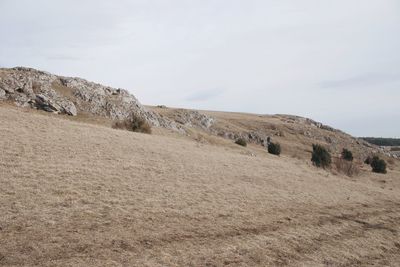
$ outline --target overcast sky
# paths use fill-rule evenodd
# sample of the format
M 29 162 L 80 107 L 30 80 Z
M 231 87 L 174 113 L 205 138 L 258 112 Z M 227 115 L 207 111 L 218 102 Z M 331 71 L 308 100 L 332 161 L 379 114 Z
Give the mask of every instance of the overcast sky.
M 267 114 L 283 113 L 306 116 L 359 136 L 375 136 L 400 137 L 400 1 L 394 0 L 205 0 L 123 0 L 116 1 L 85 0 L 0 0 L 0 67 L 28 66 L 67 76 L 77 76 L 115 87 L 126 88 L 144 104 L 214 110 L 238 111 Z

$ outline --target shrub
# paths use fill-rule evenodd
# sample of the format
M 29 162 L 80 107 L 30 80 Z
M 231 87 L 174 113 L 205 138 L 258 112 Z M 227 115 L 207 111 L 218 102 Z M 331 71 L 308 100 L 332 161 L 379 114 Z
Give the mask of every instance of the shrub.
M 268 145 L 268 153 L 275 155 L 278 155 L 279 156 L 281 152 L 281 147 L 279 143 L 274 143 L 270 142 Z
M 247 143 L 245 139 L 244 138 L 240 138 L 236 140 L 235 143 L 244 147 L 248 146 L 247 145 Z
M 370 165 L 372 161 L 372 157 L 370 156 L 369 156 L 365 159 L 364 163 Z
M 346 160 L 342 158 L 338 158 L 336 159 L 335 160 L 335 166 L 338 172 L 344 173 L 346 175 L 351 177 L 352 176 L 359 174 L 360 170 L 358 166 L 354 163 L 351 161 Z
M 151 127 L 149 123 L 144 119 L 135 115 L 131 115 L 133 116 L 129 119 L 127 119 L 120 121 L 118 121 L 113 124 L 113 128 L 120 129 L 124 129 L 129 131 L 136 132 L 151 134 Z
M 318 167 L 322 167 L 325 168 L 330 166 L 331 162 L 331 156 L 329 152 L 322 146 L 317 144 L 313 144 L 313 149 L 311 161 L 314 162 L 312 163 Z
M 387 173 L 386 168 L 386 163 L 382 158 L 381 160 L 378 156 L 374 156 L 372 159 L 371 163 L 372 171 L 378 173 Z
M 345 149 L 343 149 L 341 154 L 343 159 L 349 161 L 353 161 L 353 156 L 351 151 L 347 149 L 343 148 Z

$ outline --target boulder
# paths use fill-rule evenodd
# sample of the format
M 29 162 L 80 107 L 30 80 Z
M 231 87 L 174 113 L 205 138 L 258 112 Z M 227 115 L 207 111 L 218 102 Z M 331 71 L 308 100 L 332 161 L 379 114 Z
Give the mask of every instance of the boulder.
M 54 103 L 51 99 L 44 95 L 40 94 L 39 94 L 35 96 L 37 97 L 36 98 L 34 102 L 35 106 L 39 109 L 41 109 L 50 112 L 60 113 L 61 107 Z
M 47 96 L 42 94 L 38 94 L 33 102 L 35 107 L 49 112 L 53 112 L 61 114 L 65 114 L 73 116 L 77 116 L 77 110 L 73 102 L 70 101 L 66 99 L 54 99 L 50 98 Z
M 76 107 L 73 102 L 66 99 L 59 99 L 57 102 L 57 103 L 61 108 L 61 113 L 63 113 L 72 116 L 77 116 L 78 113 Z

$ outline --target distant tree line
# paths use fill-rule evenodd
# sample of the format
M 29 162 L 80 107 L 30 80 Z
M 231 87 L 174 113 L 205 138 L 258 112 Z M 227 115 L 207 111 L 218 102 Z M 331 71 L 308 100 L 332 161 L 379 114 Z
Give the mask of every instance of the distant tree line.
M 380 138 L 374 137 L 362 137 L 360 138 L 372 144 L 374 144 L 380 146 L 400 146 L 400 139 L 398 138 L 384 138 L 378 137 Z

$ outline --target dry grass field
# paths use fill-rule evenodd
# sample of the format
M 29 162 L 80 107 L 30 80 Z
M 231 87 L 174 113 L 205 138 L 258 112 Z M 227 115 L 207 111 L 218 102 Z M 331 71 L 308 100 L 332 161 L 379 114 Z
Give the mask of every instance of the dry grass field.
M 252 146 L 244 148 L 226 143 L 207 144 L 157 131 L 152 135 L 141 134 L 112 129 L 106 125 L 77 121 L 1 105 L 0 110 L 0 266 L 400 266 L 400 172 L 398 162 L 394 164 L 386 175 L 373 174 L 366 168 L 357 176 L 351 178 L 313 167 L 306 158 L 294 158 L 285 154 L 280 157 L 270 155 Z

